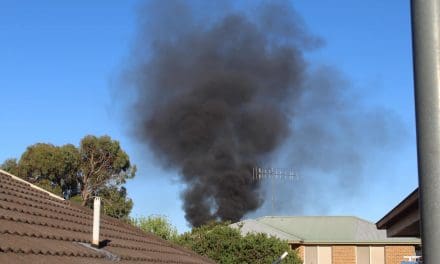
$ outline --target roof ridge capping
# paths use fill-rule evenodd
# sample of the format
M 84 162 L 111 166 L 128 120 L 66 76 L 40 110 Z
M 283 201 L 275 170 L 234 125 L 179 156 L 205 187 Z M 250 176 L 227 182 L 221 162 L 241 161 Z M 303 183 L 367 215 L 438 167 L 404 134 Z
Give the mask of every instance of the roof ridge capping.
M 15 180 L 19 181 L 28 185 L 32 188 L 45 193 L 51 196 L 52 197 L 62 201 L 65 201 L 65 199 L 57 195 L 42 188 L 27 181 L 10 173 L 0 169 L 0 173 L 5 175 L 9 176 Z
M 289 239 L 285 239 L 291 242 L 297 242 L 305 240 L 295 234 L 290 233 L 276 227 L 267 223 L 265 223 L 258 221 L 259 218 L 256 219 L 245 219 L 235 223 L 232 223 L 230 226 L 238 227 L 240 229 L 245 226 L 246 223 L 253 223 L 273 230 L 277 232 L 281 233 L 287 237 L 291 237 Z M 252 231 L 249 233 L 265 233 L 264 231 L 260 231 L 254 232 L 256 231 Z M 276 237 L 276 235 L 272 233 L 266 233 L 267 235 Z
M 297 238 L 302 240 L 302 238 L 294 234 L 292 234 L 283 230 L 273 226 L 267 223 L 259 222 L 258 220 L 259 218 L 255 219 L 247 219 L 237 222 L 238 226 L 240 223 L 247 222 L 254 222 L 259 224 L 265 226 L 272 228 L 278 231 L 288 235 L 297 237 Z

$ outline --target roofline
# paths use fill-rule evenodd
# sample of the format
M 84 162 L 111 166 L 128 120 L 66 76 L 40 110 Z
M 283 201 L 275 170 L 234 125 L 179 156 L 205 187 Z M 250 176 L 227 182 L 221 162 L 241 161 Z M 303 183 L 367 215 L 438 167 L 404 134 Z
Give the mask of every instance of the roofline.
M 374 225 L 375 223 L 371 221 L 360 217 L 355 215 L 294 215 L 288 216 L 290 215 L 284 216 L 273 216 L 267 215 L 269 216 L 262 216 L 255 219 L 256 220 L 267 218 L 352 218 L 365 222 L 369 223 Z
M 240 230 L 246 221 L 252 221 L 262 226 L 273 229 L 278 232 L 282 233 L 284 236 L 291 237 L 295 237 L 299 239 L 303 239 L 301 237 L 288 233 L 278 228 L 268 224 L 260 222 L 255 219 L 247 219 L 234 223 L 230 224 L 229 226 L 234 225 L 236 225 L 238 228 Z M 263 233 L 265 232 L 251 231 L 248 233 Z M 281 240 L 292 241 L 303 241 L 301 240 L 295 240 L 283 239 Z M 266 233 L 268 236 L 272 236 L 277 237 L 276 235 L 268 233 Z M 243 225 L 241 226 L 240 227 L 240 223 L 243 223 Z
M 290 244 L 301 245 L 421 245 L 421 241 L 286 241 Z
M 377 220 L 376 225 L 378 229 L 382 229 L 386 228 L 387 223 L 390 221 L 396 216 L 407 208 L 409 203 L 416 202 L 413 200 L 418 200 L 418 192 L 419 188 L 417 187 L 415 190 L 408 195 L 398 204 L 393 208 L 384 216 L 378 221 Z
M 272 228 L 286 235 L 286 236 L 295 237 L 299 239 L 302 239 L 300 240 L 298 241 L 303 241 L 303 238 L 300 237 L 300 236 L 293 234 L 287 232 L 282 230 L 277 227 L 274 226 L 267 223 L 263 223 L 259 221 L 255 220 L 258 224 L 262 225 Z
M 26 184 L 30 185 L 30 187 L 43 192 L 46 193 L 52 197 L 62 201 L 65 201 L 65 199 L 44 189 L 29 182 L 12 174 L 1 169 L 0 168 L 0 173 L 2 173 L 11 177 L 15 180 L 19 181 Z
M 266 216 L 260 217 L 256 219 L 259 224 L 263 224 L 270 227 L 288 234 L 300 238 L 296 240 L 286 240 L 290 244 L 315 245 L 323 244 L 328 245 L 336 244 L 337 245 L 401 245 L 420 245 L 422 241 L 418 238 L 407 237 L 397 238 L 387 238 L 375 240 L 361 240 L 363 241 L 355 240 L 310 240 L 299 237 L 297 235 L 288 233 L 270 224 L 259 221 L 258 220 L 274 218 L 309 218 L 307 217 L 316 218 L 351 218 L 371 225 L 377 227 L 374 223 L 356 216 L 350 215 L 343 216 L 339 215 L 331 216 L 325 216 L 319 215 L 321 216 Z M 416 189 L 414 192 L 418 191 Z

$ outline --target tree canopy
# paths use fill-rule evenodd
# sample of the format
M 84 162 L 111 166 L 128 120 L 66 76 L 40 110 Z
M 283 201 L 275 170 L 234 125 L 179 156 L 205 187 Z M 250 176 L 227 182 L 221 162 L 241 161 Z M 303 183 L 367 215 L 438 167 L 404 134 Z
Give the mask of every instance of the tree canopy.
M 128 216 L 133 206 L 132 200 L 128 198 L 126 190 L 123 186 L 127 179 L 134 178 L 136 171 L 136 166 L 132 165 L 128 155 L 121 147 L 118 141 L 112 139 L 108 136 L 99 137 L 88 135 L 81 140 L 79 147 L 69 144 L 60 146 L 44 143 L 39 143 L 29 146 L 19 159 L 8 159 L 2 163 L 1 168 L 26 180 L 36 184 L 67 199 L 74 197 L 74 201 L 79 201 L 84 205 L 92 206 L 92 196 L 101 196 L 104 203 L 103 207 L 105 213 L 113 217 L 124 218 Z
M 178 235 L 177 228 L 171 224 L 167 217 L 162 215 L 151 215 L 147 217 L 140 217 L 131 219 L 131 223 L 136 226 L 147 232 L 152 233 L 164 239 L 173 241 L 177 239 Z
M 103 201 L 103 207 L 104 213 L 110 216 L 117 218 L 127 218 L 130 213 L 133 206 L 133 202 L 132 199 L 128 198 L 126 189 L 123 185 L 119 188 L 116 186 L 111 186 L 102 188 L 97 192 L 97 196 L 101 197 Z
M 58 147 L 51 144 L 42 143 L 38 143 L 28 147 L 18 162 L 14 159 L 9 159 L 4 162 L 1 167 L 5 170 L 40 186 L 59 195 L 68 190 L 77 190 L 79 167 L 79 152 L 74 145 L 70 144 Z
M 0 166 L 0 168 L 12 174 L 17 175 L 18 175 L 18 166 L 17 159 L 13 158 L 9 158 L 11 159 L 6 159 Z
M 134 177 L 136 172 L 136 167 L 130 164 L 129 156 L 122 150 L 118 141 L 113 140 L 107 136 L 98 137 L 94 136 L 86 136 L 81 140 L 79 150 L 81 159 L 80 172 L 81 194 L 84 206 L 89 201 L 91 197 L 109 186 L 118 186 L 125 183 L 127 179 L 130 179 Z
M 219 263 L 225 264 L 240 263 L 257 263 L 255 264 L 271 263 L 276 260 L 286 251 L 290 254 L 282 263 L 297 264 L 303 263 L 296 252 L 291 250 L 286 242 L 273 237 L 269 237 L 265 234 L 250 234 L 242 236 L 239 229 L 229 227 L 227 223 L 221 223 L 214 222 L 200 227 L 194 228 L 189 232 L 184 233 L 175 240 L 177 243 L 211 259 Z
M 287 242 L 274 237 L 270 237 L 263 233 L 255 234 L 241 235 L 240 230 L 235 228 L 229 227 L 227 222 L 222 223 L 214 222 L 195 228 L 188 232 L 179 235 L 175 226 L 172 225 L 167 217 L 162 215 L 152 215 L 147 217 L 132 218 L 130 222 L 145 231 L 150 232 L 156 235 L 185 247 L 199 254 L 207 257 L 221 264 L 234 264 L 238 263 L 242 264 L 249 263 L 263 264 L 271 263 L 276 260 L 286 251 L 289 253 L 287 258 L 282 261 L 282 263 L 289 264 L 300 264 L 302 262 L 296 251 L 292 251 L 289 247 Z

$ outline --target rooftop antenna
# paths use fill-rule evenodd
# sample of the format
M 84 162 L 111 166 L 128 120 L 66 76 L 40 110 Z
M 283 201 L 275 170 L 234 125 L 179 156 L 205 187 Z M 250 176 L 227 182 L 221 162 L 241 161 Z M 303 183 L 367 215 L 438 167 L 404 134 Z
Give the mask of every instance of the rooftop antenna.
M 272 214 L 274 214 L 275 210 L 275 180 L 280 181 L 292 181 L 297 179 L 297 173 L 292 169 L 281 168 L 277 168 L 269 167 L 270 168 L 255 167 L 254 169 L 253 167 L 252 177 L 253 181 L 261 181 L 270 179 L 271 181 L 271 198 Z

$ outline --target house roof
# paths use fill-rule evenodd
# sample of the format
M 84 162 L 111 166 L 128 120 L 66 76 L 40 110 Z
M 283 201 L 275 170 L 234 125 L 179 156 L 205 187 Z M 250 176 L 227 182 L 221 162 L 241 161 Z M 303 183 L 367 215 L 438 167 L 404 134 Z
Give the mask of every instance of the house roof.
M 359 218 L 351 216 L 293 216 L 287 217 L 267 216 L 251 220 L 245 220 L 231 225 L 234 227 L 241 227 L 241 231 L 245 234 L 251 232 L 258 233 L 262 232 L 281 239 L 286 240 L 290 243 L 315 244 L 420 244 L 420 239 L 416 238 L 388 238 L 385 230 L 378 230 L 375 224 Z
M 93 212 L 88 208 L 74 204 L 39 188 L 4 171 L 0 170 L 0 263 L 61 263 L 65 264 L 76 263 L 181 263 L 195 264 L 215 262 L 198 255 L 193 252 L 172 244 L 162 239 L 116 219 L 102 215 L 100 224 L 101 228 L 100 237 L 106 245 L 100 249 L 96 249 L 89 246 L 92 235 L 92 222 Z
M 389 236 L 405 236 L 412 235 L 420 237 L 420 223 L 419 200 L 419 189 L 417 188 L 405 198 L 382 218 L 375 225 L 380 229 L 387 229 Z

